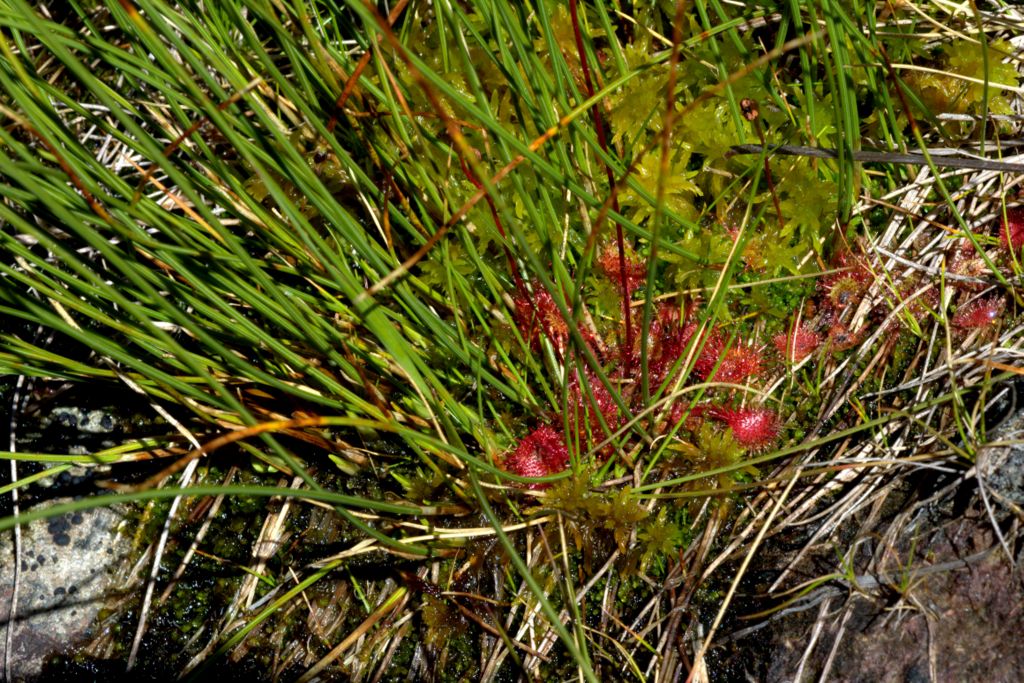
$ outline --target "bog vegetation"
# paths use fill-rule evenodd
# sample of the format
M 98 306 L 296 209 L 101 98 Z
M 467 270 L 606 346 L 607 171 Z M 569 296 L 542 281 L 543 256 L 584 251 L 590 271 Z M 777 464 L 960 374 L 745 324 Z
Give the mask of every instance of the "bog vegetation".
M 1012 376 L 1024 212 L 1015 206 L 1020 166 L 998 158 L 1019 130 L 1020 16 L 1013 8 L 828 0 L 817 2 L 402 2 L 386 4 L 238 0 L 216 3 L 147 1 L 0 4 L 0 245 L 0 370 L 29 380 L 14 413 L 44 412 L 55 394 L 77 385 L 146 409 L 149 420 L 110 449 L 87 455 L 10 453 L 22 520 L 98 505 L 133 503 L 153 530 L 172 515 L 172 543 L 157 546 L 154 600 L 113 611 L 106 624 L 118 635 L 105 654 L 150 671 L 166 667 L 200 676 L 233 661 L 261 679 L 471 680 L 729 677 L 713 646 L 745 571 L 777 531 L 841 500 L 854 477 L 901 476 L 901 457 L 970 467 L 989 396 Z M 74 465 L 97 469 L 95 492 L 53 509 L 31 506 L 39 470 L 53 475 Z

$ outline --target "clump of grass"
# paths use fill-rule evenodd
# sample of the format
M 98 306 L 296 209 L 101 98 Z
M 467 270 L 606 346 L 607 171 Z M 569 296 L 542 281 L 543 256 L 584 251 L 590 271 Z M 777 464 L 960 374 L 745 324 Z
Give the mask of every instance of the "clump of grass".
M 67 509 L 177 497 L 197 516 L 202 495 L 273 500 L 249 560 L 217 598 L 225 617 L 179 651 L 169 666 L 200 676 L 227 654 L 258 661 L 257 641 L 280 655 L 274 674 L 333 670 L 352 679 L 538 676 L 673 678 L 698 672 L 745 567 L 781 516 L 810 514 L 821 486 L 841 490 L 845 474 L 905 455 L 904 444 L 969 462 L 978 417 L 963 405 L 961 383 L 989 392 L 1017 339 L 1010 287 L 1020 262 L 997 243 L 1007 189 L 993 171 L 965 174 L 957 192 L 926 147 L 949 139 L 937 114 L 980 115 L 979 137 L 988 135 L 987 113 L 1018 106 L 1015 60 L 1004 43 L 918 39 L 894 16 L 862 6 L 779 4 L 612 8 L 600 3 L 546 7 L 398 3 L 387 18 L 366 5 L 232 2 L 217 5 L 94 3 L 57 18 L 19 4 L 0 14 L 2 112 L 0 312 L 43 332 L 0 339 L 0 368 L 33 379 L 128 385 L 169 425 L 158 441 L 129 441 L 116 453 L 120 461 L 159 457 L 152 470 L 132 480 L 114 473 L 111 493 L 2 521 L 5 526 Z M 863 146 L 902 152 L 913 143 L 923 149 L 919 165 L 858 161 Z M 924 50 L 949 70 L 933 83 L 903 72 Z M 128 661 L 133 665 L 149 614 L 174 602 L 144 603 Z M 698 625 L 702 595 L 719 595 L 713 622 Z M 992 324 L 990 338 L 953 334 L 980 318 Z M 294 614 L 304 609 L 318 637 L 308 640 Z M 946 110 L 929 92 L 957 87 Z M 325 604 L 338 599 L 359 605 L 328 615 Z M 317 533 L 288 525 L 317 514 Z M 306 536 L 322 539 L 321 556 L 309 557 Z M 740 567 L 732 582 L 716 571 L 730 562 Z M 975 32 L 963 17 L 946 18 L 962 32 Z M 298 605 L 315 589 L 326 603 Z M 253 483 L 231 484 L 239 467 Z

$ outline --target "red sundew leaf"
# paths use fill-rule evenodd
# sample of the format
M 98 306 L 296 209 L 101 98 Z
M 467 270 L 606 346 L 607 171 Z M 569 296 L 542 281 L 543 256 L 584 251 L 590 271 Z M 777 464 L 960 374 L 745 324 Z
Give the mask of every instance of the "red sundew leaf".
M 954 327 L 965 329 L 982 329 L 991 326 L 1003 312 L 1004 302 L 999 298 L 987 298 L 975 301 L 959 308 L 951 323 Z
M 780 427 L 778 416 L 774 411 L 764 408 L 752 408 L 734 409 L 719 407 L 711 407 L 706 412 L 712 417 L 725 423 L 732 431 L 733 437 L 737 443 L 746 448 L 753 450 L 757 450 L 766 446 L 778 436 Z
M 763 349 L 740 343 L 726 350 L 726 336 L 717 328 L 705 327 L 698 341 L 692 342 L 699 328 L 699 324 L 691 323 L 678 328 L 679 312 L 674 307 L 662 306 L 653 320 L 648 336 L 653 342 L 648 365 L 652 383 L 660 384 L 667 378 L 669 370 L 684 353 L 691 342 L 695 344 L 698 353 L 693 363 L 693 374 L 702 379 L 707 379 L 714 373 L 714 381 L 737 383 L 760 373 L 763 368 Z
M 834 263 L 841 270 L 821 278 L 818 282 L 818 290 L 823 296 L 823 304 L 838 309 L 842 309 L 859 300 L 872 282 L 873 276 L 861 258 L 855 256 L 848 252 L 843 252 L 834 257 Z
M 515 450 L 504 459 L 503 466 L 506 471 L 523 477 L 539 477 L 548 476 L 564 470 L 569 461 L 569 456 L 562 433 L 548 426 L 541 426 L 522 439 Z M 546 484 L 537 483 L 528 485 L 530 489 L 536 490 L 546 488 Z
M 529 344 L 532 351 L 540 351 L 541 334 L 548 338 L 560 356 L 564 356 L 569 343 L 570 333 L 570 326 L 559 309 L 553 296 L 537 281 L 532 281 L 530 293 L 524 289 L 513 296 L 514 309 L 514 323 L 525 341 Z M 578 331 L 584 343 L 599 357 L 603 356 L 602 345 L 590 329 L 580 324 Z M 563 298 L 563 302 L 568 307 L 568 303 Z
M 575 431 L 585 440 L 588 427 L 591 435 L 597 441 L 603 440 L 605 435 L 601 422 L 602 418 L 610 430 L 615 431 L 620 424 L 618 407 L 610 392 L 593 373 L 586 371 L 587 385 L 593 397 L 592 401 L 580 380 L 580 372 L 578 369 L 569 380 L 569 421 L 570 429 Z
M 648 360 L 648 367 L 652 384 L 658 386 L 667 379 L 669 371 L 685 350 L 688 339 L 693 333 L 680 325 L 680 313 L 677 307 L 663 303 L 658 309 L 651 324 L 647 338 L 652 345 Z M 643 338 L 642 334 L 637 338 Z
M 569 454 L 565 444 L 565 440 L 562 433 L 548 426 L 542 426 L 530 434 L 524 441 L 529 443 L 541 456 L 545 466 L 552 473 L 562 471 L 569 464 Z
M 1002 222 L 1000 230 L 1000 241 L 1004 248 L 1008 248 L 1015 252 L 1019 251 L 1024 244 L 1024 207 L 1015 207 L 1006 210 L 1006 215 Z
M 781 333 L 773 337 L 773 343 L 781 356 L 790 362 L 797 363 L 808 357 L 822 343 L 819 335 L 811 329 L 808 325 L 804 324 L 789 333 Z
M 948 268 L 949 272 L 957 274 L 967 274 L 968 270 L 967 265 L 978 258 L 977 252 L 974 246 L 970 240 L 966 238 L 960 238 L 956 243 L 952 249 Z
M 516 325 L 525 340 L 529 342 L 533 350 L 540 350 L 540 334 L 545 333 L 560 352 L 564 351 L 569 337 L 568 326 L 550 293 L 538 282 L 534 281 L 531 286 L 532 295 L 518 294 L 514 297 Z
M 680 400 L 675 402 L 669 412 L 667 426 L 670 427 L 674 426 L 685 418 L 684 426 L 688 429 L 695 432 L 703 422 L 704 415 L 709 411 L 709 406 L 703 405 L 692 405 L 687 401 Z
M 721 362 L 714 374 L 713 381 L 732 383 L 740 383 L 748 378 L 759 374 L 763 366 L 763 357 L 762 350 L 751 345 L 739 343 L 728 349 L 721 358 Z
M 859 300 L 867 286 L 855 277 L 842 273 L 835 273 L 819 280 L 819 289 L 824 296 L 824 303 L 838 309 L 842 309 Z
M 637 255 L 628 248 L 624 255 L 625 267 L 623 272 L 618 249 L 616 244 L 610 242 L 603 250 L 597 260 L 597 264 L 609 279 L 618 286 L 622 281 L 624 276 L 627 292 L 630 294 L 645 283 L 647 275 L 646 265 L 640 261 Z
M 829 300 L 836 308 L 844 308 L 855 301 L 859 299 L 863 292 L 863 287 L 854 277 L 844 277 L 833 284 L 828 294 Z
M 861 339 L 861 334 L 851 331 L 848 326 L 840 322 L 836 322 L 830 329 L 828 335 L 828 342 L 829 346 L 833 352 L 841 352 L 854 347 Z
M 541 458 L 536 453 L 520 453 L 518 449 L 505 459 L 503 466 L 506 471 L 519 476 L 528 477 L 543 477 L 549 474 Z M 539 489 L 544 487 L 544 484 L 536 483 L 527 486 L 532 489 Z
M 723 353 L 725 348 L 726 339 L 719 330 L 711 328 L 705 328 L 700 340 L 695 343 L 699 351 L 698 355 L 694 362 L 694 371 L 698 377 L 705 379 L 711 374 Z M 698 329 L 698 324 L 690 323 L 684 330 L 684 346 L 688 344 Z
M 977 278 L 982 278 L 989 273 L 987 266 L 969 239 L 964 238 L 959 240 L 953 249 L 949 262 L 948 270 L 951 274 Z M 957 288 L 975 292 L 985 288 L 985 282 L 973 282 L 956 279 L 951 279 L 949 284 Z
M 856 255 L 849 251 L 843 251 L 836 255 L 834 261 L 837 267 L 846 269 L 845 276 L 853 278 L 863 285 L 871 284 L 873 276 L 865 261 L 862 257 Z

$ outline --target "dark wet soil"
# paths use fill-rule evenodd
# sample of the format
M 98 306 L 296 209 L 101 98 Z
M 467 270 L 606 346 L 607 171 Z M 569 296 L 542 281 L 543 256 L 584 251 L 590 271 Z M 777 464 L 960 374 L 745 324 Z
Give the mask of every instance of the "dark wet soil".
M 780 608 L 773 616 L 738 625 L 732 636 L 723 638 L 723 650 L 731 653 L 730 681 L 833 681 L 847 683 L 1014 683 L 1024 680 L 1024 540 L 1020 531 L 1024 493 L 1024 447 L 1010 444 L 1024 432 L 1024 416 L 1018 415 L 978 452 L 978 469 L 965 469 L 956 477 L 935 477 L 892 493 L 895 514 L 877 514 L 871 521 L 857 520 L 851 541 L 859 547 L 851 570 L 842 571 L 838 560 L 843 542 L 831 537 L 832 546 L 816 548 L 799 561 L 789 579 L 770 596 L 744 604 L 749 613 L 774 605 Z M 780 591 L 836 571 L 846 574 L 810 590 L 801 599 L 784 604 Z M 778 541 L 761 585 L 768 585 L 776 572 L 795 551 L 780 550 Z M 931 496 L 921 496 L 922 490 L 939 491 Z
M 986 516 L 976 508 L 960 520 L 937 530 L 909 559 L 907 571 L 887 577 L 862 591 L 851 587 L 849 594 L 822 601 L 820 608 L 778 623 L 775 629 L 777 649 L 770 655 L 765 680 L 778 681 L 842 681 L 852 683 L 896 682 L 916 683 L 956 681 L 1020 682 L 1024 669 L 1024 584 L 1019 566 L 1024 554 L 1017 552 L 1018 569 L 1013 568 L 997 541 Z

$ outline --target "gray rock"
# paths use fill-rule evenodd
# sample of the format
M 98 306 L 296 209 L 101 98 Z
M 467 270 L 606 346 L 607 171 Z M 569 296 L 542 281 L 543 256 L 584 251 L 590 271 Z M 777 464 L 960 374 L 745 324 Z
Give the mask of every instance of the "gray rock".
M 999 428 L 993 436 L 993 441 L 979 449 L 977 464 L 980 478 L 989 491 L 999 500 L 1020 506 L 1024 505 L 1024 413 L 1018 413 Z
M 94 635 L 90 632 L 104 606 L 117 596 L 131 589 L 125 583 L 127 554 L 131 544 L 129 536 L 120 532 L 126 523 L 122 513 L 116 508 L 97 508 L 35 521 L 22 527 L 21 573 L 11 652 L 13 681 L 30 680 L 39 674 L 44 662 L 53 655 L 70 652 Z M 5 655 L 7 632 L 14 578 L 14 535 L 9 530 L 0 539 L 0 662 Z

